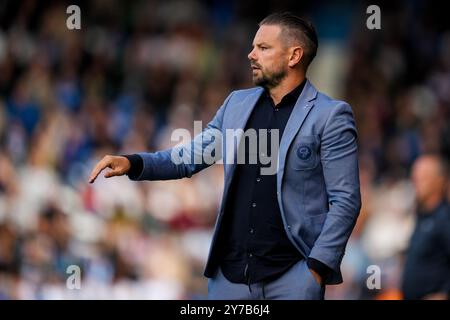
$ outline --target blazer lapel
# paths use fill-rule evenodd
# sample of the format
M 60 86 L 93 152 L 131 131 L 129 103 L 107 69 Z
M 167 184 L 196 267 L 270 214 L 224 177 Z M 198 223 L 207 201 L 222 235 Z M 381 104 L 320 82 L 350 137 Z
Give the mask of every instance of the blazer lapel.
M 250 116 L 260 97 L 264 90 L 259 87 L 255 92 L 249 95 L 241 102 L 234 106 L 234 112 L 231 114 L 229 124 L 230 124 L 229 129 L 231 129 L 235 132 L 240 129 L 244 130 L 247 122 Z M 224 160 L 224 164 L 229 168 L 232 173 L 236 164 L 237 156 L 237 144 L 233 141 L 227 141 L 227 136 L 225 131 L 225 143 L 224 147 L 225 149 L 223 154 L 226 156 L 226 160 Z M 228 154 L 225 152 L 233 150 L 232 154 Z M 228 146 L 231 142 L 233 145 Z
M 230 129 L 235 130 L 241 129 L 244 130 L 247 122 L 262 93 L 264 92 L 264 88 L 258 87 L 258 89 L 253 93 L 249 95 L 241 102 L 240 102 L 234 106 L 234 111 L 230 116 Z M 225 135 L 225 143 L 223 147 L 223 154 L 225 158 L 224 162 L 225 172 L 225 189 L 224 199 L 226 199 L 226 195 L 234 173 L 236 167 L 238 146 L 236 143 L 227 141 L 226 132 Z M 232 154 L 227 154 L 227 149 L 230 142 L 233 148 L 228 149 L 228 151 L 233 150 Z
M 249 117 L 260 97 L 264 90 L 264 89 L 259 86 L 255 92 L 247 96 L 244 100 L 240 102 L 234 107 L 235 111 L 232 115 L 232 118 L 230 122 L 233 129 L 244 129 Z
M 296 103 L 287 123 L 280 143 L 278 168 L 280 173 L 282 173 L 278 175 L 278 182 L 281 187 L 281 180 L 286 158 L 287 152 L 291 143 L 298 132 L 304 121 L 306 117 L 314 105 L 314 101 L 317 95 L 317 91 L 311 83 L 307 80 L 304 88 Z

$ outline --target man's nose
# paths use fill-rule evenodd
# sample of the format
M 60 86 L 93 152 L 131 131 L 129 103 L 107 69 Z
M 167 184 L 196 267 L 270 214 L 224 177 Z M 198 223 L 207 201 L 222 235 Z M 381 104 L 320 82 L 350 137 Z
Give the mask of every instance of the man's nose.
M 251 60 L 256 60 L 255 51 L 253 48 L 250 53 L 248 55 L 248 59 Z

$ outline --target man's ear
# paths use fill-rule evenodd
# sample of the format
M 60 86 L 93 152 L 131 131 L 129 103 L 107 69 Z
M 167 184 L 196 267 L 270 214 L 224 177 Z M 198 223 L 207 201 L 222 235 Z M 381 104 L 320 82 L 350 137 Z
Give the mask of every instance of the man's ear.
M 304 52 L 302 47 L 298 46 L 296 47 L 292 47 L 290 50 L 290 55 L 289 59 L 288 66 L 292 68 L 299 64 L 303 56 Z

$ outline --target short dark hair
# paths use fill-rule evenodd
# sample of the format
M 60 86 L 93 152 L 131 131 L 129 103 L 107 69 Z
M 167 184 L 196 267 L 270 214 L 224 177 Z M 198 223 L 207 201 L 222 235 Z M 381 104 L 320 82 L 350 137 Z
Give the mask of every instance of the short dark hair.
M 269 15 L 258 24 L 259 26 L 266 25 L 279 25 L 288 38 L 298 40 L 303 45 L 304 53 L 304 59 L 303 64 L 305 71 L 316 55 L 318 46 L 318 38 L 314 27 L 311 22 L 305 19 L 301 18 L 290 12 L 278 12 Z

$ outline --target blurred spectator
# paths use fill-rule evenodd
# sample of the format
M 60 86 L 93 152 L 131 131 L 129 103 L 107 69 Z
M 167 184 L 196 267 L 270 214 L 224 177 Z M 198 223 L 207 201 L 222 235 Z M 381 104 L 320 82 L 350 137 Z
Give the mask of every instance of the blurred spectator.
M 446 200 L 447 169 L 441 159 L 437 156 L 425 155 L 417 159 L 412 170 L 412 177 L 416 192 L 417 210 L 417 222 L 408 248 L 403 276 L 402 288 L 405 299 L 449 299 L 450 289 L 450 208 Z

